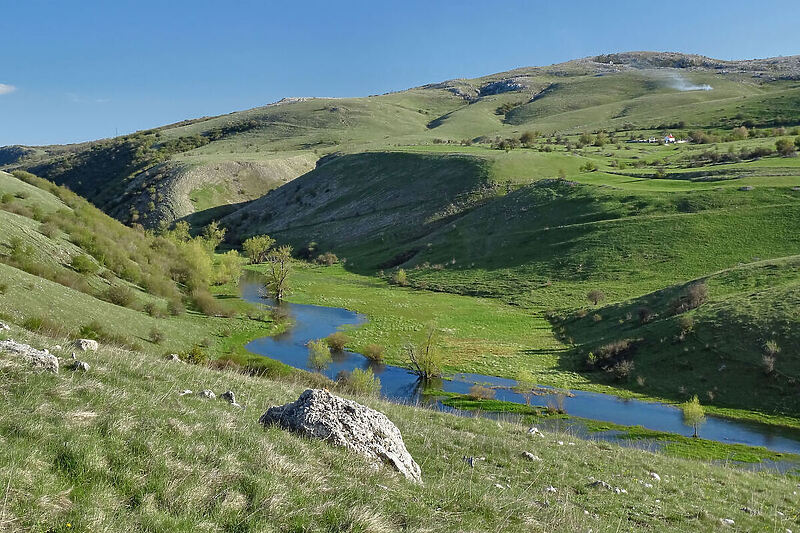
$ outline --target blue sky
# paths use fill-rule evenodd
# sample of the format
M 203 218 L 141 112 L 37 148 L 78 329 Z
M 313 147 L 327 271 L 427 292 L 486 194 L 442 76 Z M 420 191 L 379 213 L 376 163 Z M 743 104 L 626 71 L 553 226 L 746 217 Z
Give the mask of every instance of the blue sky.
M 600 53 L 634 50 L 664 50 L 697 53 L 730 60 L 800 54 L 800 12 L 795 1 L 605 1 L 408 1 L 294 2 L 146 0 L 132 1 L 0 0 L 0 145 L 76 142 L 121 134 L 194 117 L 220 114 L 261 105 L 289 96 L 358 96 L 387 92 L 456 77 L 474 77 L 522 66 L 548 64 Z

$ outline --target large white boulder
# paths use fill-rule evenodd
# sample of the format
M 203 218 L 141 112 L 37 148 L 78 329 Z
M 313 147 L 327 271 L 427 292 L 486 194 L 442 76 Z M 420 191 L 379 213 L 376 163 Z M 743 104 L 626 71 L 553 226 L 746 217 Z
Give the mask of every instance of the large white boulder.
M 38 350 L 26 344 L 19 343 L 12 340 L 0 341 L 0 351 L 17 355 L 24 361 L 37 369 L 54 373 L 58 373 L 59 369 L 59 362 L 56 356 L 49 353 L 45 350 Z
M 266 426 L 275 425 L 309 437 L 321 439 L 333 445 L 345 447 L 367 457 L 373 465 L 388 464 L 409 479 L 421 484 L 421 470 L 407 450 L 400 431 L 384 414 L 353 401 L 336 396 L 326 390 L 308 389 L 301 394 L 297 401 L 281 406 L 272 407 L 258 420 Z
M 76 339 L 75 344 L 76 348 L 82 351 L 97 351 L 99 347 L 97 340 L 87 339 Z

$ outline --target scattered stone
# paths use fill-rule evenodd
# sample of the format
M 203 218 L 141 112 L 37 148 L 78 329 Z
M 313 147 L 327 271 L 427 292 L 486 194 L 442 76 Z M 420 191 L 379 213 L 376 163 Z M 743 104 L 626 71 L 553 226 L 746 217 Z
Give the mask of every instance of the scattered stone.
M 387 463 L 409 479 L 421 483 L 421 470 L 407 450 L 399 430 L 384 414 L 355 402 L 338 397 L 326 390 L 308 389 L 294 402 L 279 406 L 272 407 L 260 417 L 259 422 L 266 426 L 275 424 L 283 428 L 309 437 L 322 439 L 333 445 L 345 447 L 366 457 L 376 466 Z
M 557 441 L 557 443 L 559 446 L 563 446 L 564 444 L 564 442 L 562 441 Z
M 627 494 L 627 490 L 617 487 L 612 486 L 606 482 L 601 480 L 597 480 L 589 484 L 590 487 L 598 488 L 602 488 L 616 493 L 617 494 Z
M 6 324 L 4 322 L 0 322 L 0 331 L 10 331 L 10 327 Z
M 188 389 L 186 389 L 179 392 L 180 396 L 184 396 L 188 395 L 193 394 L 193 391 Z
M 742 186 L 737 190 L 742 191 L 751 191 L 755 188 L 752 186 Z
M 657 481 L 661 481 L 660 475 L 654 472 L 649 472 L 649 476 L 653 479 Z
M 213 400 L 217 398 L 214 392 L 208 389 L 204 389 L 197 394 L 203 398 L 208 399 L 209 399 Z
M 527 451 L 523 451 L 522 453 L 522 457 L 528 460 L 534 462 L 538 462 L 543 460 L 539 457 Z
M 544 435 L 542 432 L 541 433 L 537 427 L 532 427 L 528 430 L 528 434 L 534 436 L 544 437 Z
M 474 468 L 475 464 L 475 457 L 469 456 L 464 456 L 463 455 L 462 460 L 466 463 L 472 468 Z
M 76 339 L 75 344 L 76 348 L 82 351 L 97 351 L 99 347 L 97 340 L 87 339 Z
M 746 506 L 741 508 L 741 511 L 751 515 L 757 515 L 759 514 L 758 511 L 752 509 Z
M 184 363 L 184 361 L 180 358 L 178 354 L 172 353 L 174 354 L 169 354 L 167 357 L 169 361 L 173 362 Z
M 88 363 L 81 361 L 75 360 L 71 366 L 71 367 L 73 371 L 78 371 L 87 372 L 90 370 L 90 366 Z
M 59 351 L 63 349 L 61 345 L 55 345 L 54 347 L 53 345 L 53 350 Z
M 723 525 L 731 526 L 735 525 L 735 521 L 733 519 L 725 518 L 721 518 L 720 521 Z
M 719 372 L 721 372 L 727 368 L 725 364 L 722 364 L 718 369 Z
M 28 364 L 32 366 L 36 369 L 54 373 L 58 373 L 59 369 L 59 363 L 57 358 L 53 355 L 45 351 L 38 350 L 26 344 L 18 343 L 12 340 L 0 341 L 0 352 L 6 352 L 18 355 Z
M 545 488 L 545 492 L 552 493 L 556 493 L 557 491 L 557 489 L 556 488 L 552 486 L 549 486 Z
M 502 490 L 506 489 L 505 488 L 504 486 L 498 483 L 497 483 L 493 486 L 496 488 Z
M 230 389 L 220 396 L 221 399 L 226 401 L 233 406 L 238 407 L 244 410 L 244 407 L 236 402 L 235 394 Z
M 568 445 L 570 446 L 574 446 L 577 445 L 573 442 L 568 442 Z

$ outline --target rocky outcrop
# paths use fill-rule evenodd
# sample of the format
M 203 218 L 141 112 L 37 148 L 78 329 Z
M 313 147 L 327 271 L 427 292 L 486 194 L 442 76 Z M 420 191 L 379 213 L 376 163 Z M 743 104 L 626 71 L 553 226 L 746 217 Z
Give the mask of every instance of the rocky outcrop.
M 18 343 L 12 340 L 0 341 L 0 352 L 10 353 L 18 356 L 26 363 L 39 370 L 58 373 L 59 369 L 59 362 L 57 358 L 46 350 L 38 350 L 26 344 Z
M 271 407 L 259 420 L 264 426 L 275 425 L 311 438 L 321 439 L 333 445 L 345 447 L 366 457 L 375 465 L 386 464 L 392 467 L 409 479 L 421 484 L 421 470 L 406 449 L 399 429 L 383 414 L 356 402 L 338 397 L 326 390 L 308 389 L 301 394 L 297 401 L 280 406 Z
M 99 343 L 95 340 L 89 339 L 77 339 L 75 342 L 75 347 L 82 351 L 97 351 L 99 347 Z

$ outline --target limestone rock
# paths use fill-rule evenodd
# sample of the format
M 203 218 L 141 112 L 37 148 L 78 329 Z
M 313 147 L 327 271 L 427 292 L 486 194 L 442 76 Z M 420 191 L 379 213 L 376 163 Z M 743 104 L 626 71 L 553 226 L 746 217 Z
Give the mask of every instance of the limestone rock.
M 326 390 L 308 389 L 301 394 L 297 401 L 280 406 L 271 407 L 258 421 L 266 426 L 273 424 L 308 437 L 322 439 L 333 445 L 345 447 L 366 457 L 375 465 L 386 464 L 394 468 L 410 480 L 421 483 L 421 470 L 407 450 L 399 430 L 386 416 L 379 412 L 350 400 L 337 397 Z
M 82 351 L 97 351 L 99 347 L 97 340 L 87 339 L 76 339 L 75 344 L 76 348 Z
M 2 322 L 0 322 L 0 331 L 10 331 L 10 327 L 6 324 Z
M 178 354 L 172 353 L 174 354 L 169 354 L 167 357 L 169 361 L 173 362 L 184 363 L 184 361 L 180 358 Z
M 523 451 L 522 453 L 522 457 L 527 460 L 529 461 L 536 462 L 542 461 L 543 460 L 539 457 L 527 451 Z
M 214 392 L 208 389 L 204 389 L 197 394 L 200 396 L 206 399 L 212 399 L 210 400 L 216 399 L 216 396 Z
M 228 390 L 221 395 L 219 398 L 227 402 L 233 406 L 239 408 L 244 409 L 244 407 L 238 403 L 237 403 L 234 392 L 230 390 Z
M 77 360 L 73 362 L 72 367 L 71 365 L 72 370 L 77 371 L 87 372 L 90 370 L 90 366 L 88 363 L 81 361 Z
M 53 355 L 45 351 L 38 350 L 26 344 L 18 343 L 12 340 L 0 341 L 0 352 L 6 352 L 18 355 L 27 363 L 37 369 L 55 373 L 59 372 L 59 363 L 57 358 Z

